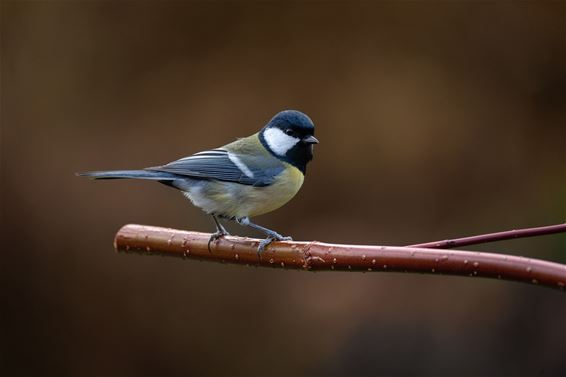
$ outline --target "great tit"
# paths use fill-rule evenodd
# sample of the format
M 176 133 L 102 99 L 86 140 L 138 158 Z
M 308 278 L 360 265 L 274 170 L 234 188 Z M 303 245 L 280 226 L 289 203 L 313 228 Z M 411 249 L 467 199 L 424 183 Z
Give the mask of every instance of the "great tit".
M 217 230 L 211 237 L 209 243 L 225 235 L 229 235 L 219 219 L 233 220 L 241 225 L 252 227 L 265 233 L 267 237 L 258 246 L 259 253 L 274 240 L 292 240 L 274 231 L 251 222 L 249 218 L 270 212 L 286 204 L 298 191 L 303 183 L 307 165 L 313 159 L 313 145 L 319 143 L 314 134 L 314 125 L 311 119 L 303 113 L 295 110 L 284 110 L 275 115 L 259 132 L 216 149 L 200 152 L 164 165 L 137 170 L 98 171 L 81 173 L 77 175 L 100 179 L 120 179 L 124 178 L 153 180 L 180 190 L 193 204 L 212 216 Z

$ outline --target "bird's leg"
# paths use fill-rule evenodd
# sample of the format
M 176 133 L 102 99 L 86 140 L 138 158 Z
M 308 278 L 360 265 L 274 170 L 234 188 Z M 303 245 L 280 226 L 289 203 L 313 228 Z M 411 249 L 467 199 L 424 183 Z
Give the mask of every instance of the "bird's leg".
M 212 215 L 214 221 L 217 228 L 217 232 L 214 234 L 218 234 L 218 238 L 219 237 L 226 235 L 230 235 L 230 234 L 220 222 L 216 216 L 217 215 Z
M 278 233 L 274 231 L 251 222 L 248 217 L 245 217 L 236 219 L 239 225 L 248 226 L 261 231 L 267 235 L 267 238 L 261 241 L 258 247 L 258 254 L 264 251 L 267 246 L 272 242 L 276 240 L 277 241 L 285 241 L 292 240 L 292 238 L 287 236 L 283 236 Z
M 209 239 L 208 244 L 208 249 L 210 253 L 211 251 L 210 246 L 211 242 L 215 241 L 222 237 L 226 235 L 230 235 L 230 234 L 219 221 L 216 216 L 215 214 L 211 214 L 212 217 L 215 223 L 217 230 L 215 233 L 213 233 Z

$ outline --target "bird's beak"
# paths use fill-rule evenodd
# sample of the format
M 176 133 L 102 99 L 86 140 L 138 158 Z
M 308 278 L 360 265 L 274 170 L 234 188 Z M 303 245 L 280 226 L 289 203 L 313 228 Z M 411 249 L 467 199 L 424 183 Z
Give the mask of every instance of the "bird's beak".
M 313 136 L 311 135 L 302 139 L 302 142 L 306 144 L 318 144 L 319 142 L 320 141 Z

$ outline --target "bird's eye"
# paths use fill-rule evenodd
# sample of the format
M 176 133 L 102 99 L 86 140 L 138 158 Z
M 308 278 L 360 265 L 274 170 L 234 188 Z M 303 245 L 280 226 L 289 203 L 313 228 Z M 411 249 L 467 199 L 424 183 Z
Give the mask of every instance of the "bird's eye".
M 286 135 L 291 136 L 295 136 L 295 132 L 291 129 L 286 129 L 285 132 Z

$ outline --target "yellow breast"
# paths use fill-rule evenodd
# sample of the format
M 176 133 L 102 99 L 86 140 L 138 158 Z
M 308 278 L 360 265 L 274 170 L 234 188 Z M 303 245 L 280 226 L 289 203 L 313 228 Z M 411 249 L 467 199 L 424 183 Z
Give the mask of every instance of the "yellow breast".
M 253 217 L 270 212 L 282 206 L 294 197 L 301 187 L 304 180 L 304 176 L 300 170 L 286 163 L 287 167 L 277 178 L 275 182 L 271 185 L 266 187 L 253 187 L 249 194 L 248 203 L 242 203 L 242 210 L 247 213 L 245 216 Z
M 198 207 L 209 213 L 235 218 L 252 217 L 270 212 L 282 206 L 293 198 L 303 184 L 304 176 L 300 170 L 284 162 L 286 169 L 275 178 L 275 182 L 269 186 L 257 187 L 232 182 L 216 181 L 208 181 L 199 186 L 196 185 L 184 194 Z

